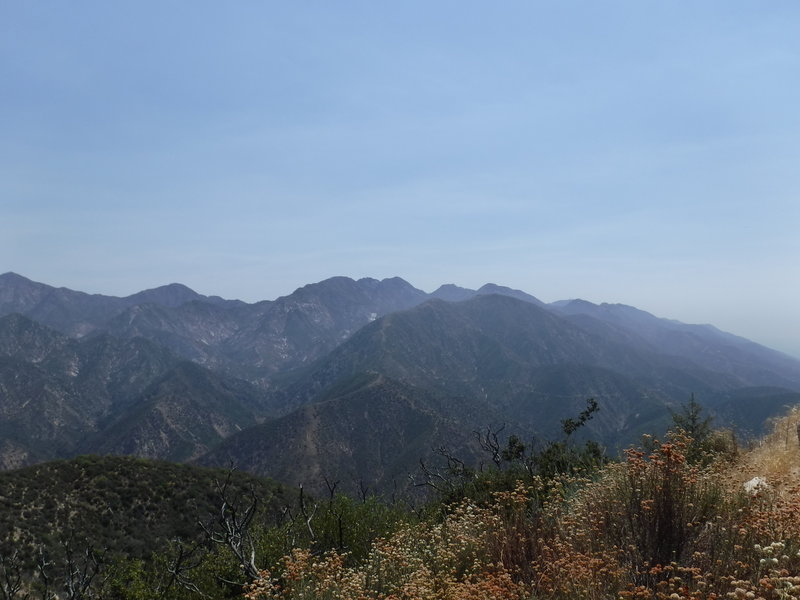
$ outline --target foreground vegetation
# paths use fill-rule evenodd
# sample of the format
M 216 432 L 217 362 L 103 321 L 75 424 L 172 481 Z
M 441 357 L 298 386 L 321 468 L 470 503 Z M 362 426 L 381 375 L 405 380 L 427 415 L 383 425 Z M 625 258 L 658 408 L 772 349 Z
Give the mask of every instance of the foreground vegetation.
M 738 457 L 727 436 L 704 431 L 701 422 L 692 421 L 704 438 L 699 442 L 681 433 L 671 434 L 665 442 L 646 441 L 645 448 L 627 451 L 625 460 L 605 467 L 591 479 L 569 474 L 547 480 L 537 476 L 519 480 L 514 489 L 494 492 L 491 501 L 481 505 L 468 498 L 450 506 L 442 520 L 429 519 L 403 525 L 395 533 L 376 542 L 365 557 L 353 562 L 347 552 L 331 551 L 320 555 L 300 548 L 287 555 L 276 568 L 263 571 L 244 593 L 248 600 L 326 598 L 443 599 L 631 599 L 800 598 L 800 450 L 795 433 L 800 414 L 797 410 L 776 425 L 776 432 L 755 450 Z M 759 474 L 767 481 L 748 492 L 741 486 L 750 474 Z
M 228 471 L 129 457 L 82 456 L 69 460 L 60 460 L 0 473 L 0 549 L 8 553 L 13 539 L 16 550 L 36 550 L 38 546 L 52 547 L 60 545 L 65 535 L 79 538 L 83 544 L 102 549 L 107 554 L 145 559 L 155 550 L 164 550 L 174 538 L 180 538 L 188 542 L 203 540 L 202 530 L 198 530 L 198 519 L 218 510 L 220 500 L 215 483 L 226 479 Z M 289 502 L 292 495 L 275 483 L 241 473 L 233 473 L 229 488 L 239 494 L 252 490 L 259 498 L 264 511 L 274 515 Z
M 800 450 L 797 429 L 800 409 L 776 423 L 774 433 L 750 451 L 739 452 L 728 434 L 711 431 L 693 404 L 675 419 L 681 430 L 660 441 L 648 438 L 618 462 L 606 463 L 594 445 L 575 446 L 567 440 L 531 449 L 513 437 L 500 446 L 489 431 L 482 440 L 494 459 L 492 468 L 474 472 L 452 458 L 447 472 L 429 470 L 422 483 L 437 487 L 437 499 L 420 505 L 339 496 L 332 481 L 329 497 L 315 500 L 301 495 L 287 500 L 280 512 L 263 511 L 256 495 L 221 480 L 217 513 L 201 524 L 204 535 L 195 542 L 175 542 L 147 559 L 97 554 L 95 574 L 80 594 L 69 591 L 65 573 L 57 585 L 46 582 L 46 569 L 32 570 L 13 592 L 13 557 L 6 553 L 0 566 L 4 598 L 115 598 L 128 599 L 237 598 L 249 600 L 360 599 L 406 600 L 577 599 L 800 599 Z M 563 423 L 568 434 L 591 416 L 590 406 L 581 418 Z M 73 555 L 73 569 L 86 568 L 90 554 Z M 756 476 L 763 479 L 746 488 L 742 485 Z

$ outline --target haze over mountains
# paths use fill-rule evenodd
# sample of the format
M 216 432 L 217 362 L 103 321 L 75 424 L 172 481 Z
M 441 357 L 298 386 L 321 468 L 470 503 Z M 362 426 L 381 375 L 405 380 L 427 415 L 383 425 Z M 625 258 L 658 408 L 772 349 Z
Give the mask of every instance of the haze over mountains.
M 634 440 L 641 432 L 663 429 L 672 409 L 693 395 L 724 424 L 755 432 L 766 418 L 800 399 L 800 361 L 706 325 L 690 325 L 659 318 L 629 306 L 592 303 L 576 300 L 545 304 L 529 294 L 491 284 L 474 291 L 447 284 L 429 295 L 399 278 L 379 280 L 337 277 L 302 287 L 286 297 L 251 304 L 198 294 L 178 283 L 120 298 L 55 288 L 8 272 L 0 277 L 0 467 L 7 469 L 80 453 L 124 454 L 225 466 L 232 462 L 245 470 L 315 487 L 326 477 L 387 488 L 444 443 L 468 459 L 478 457 L 473 430 L 499 425 L 526 438 L 558 436 L 560 419 L 575 415 L 592 396 L 602 408 L 585 433 L 614 446 Z

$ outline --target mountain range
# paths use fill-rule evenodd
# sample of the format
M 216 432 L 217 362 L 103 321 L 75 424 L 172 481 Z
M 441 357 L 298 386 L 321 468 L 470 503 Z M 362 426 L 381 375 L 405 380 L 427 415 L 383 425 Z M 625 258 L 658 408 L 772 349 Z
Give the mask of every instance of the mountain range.
M 176 283 L 121 298 L 55 288 L 8 272 L 0 277 L 0 467 L 8 469 L 86 453 L 128 455 L 218 466 L 233 464 L 253 473 L 318 488 L 326 478 L 387 490 L 444 445 L 470 462 L 481 460 L 474 432 L 490 427 L 540 440 L 559 436 L 561 420 L 577 414 L 591 396 L 601 408 L 584 433 L 614 448 L 635 440 L 640 433 L 663 431 L 675 409 L 694 395 L 721 424 L 756 433 L 764 421 L 800 399 L 800 361 L 708 325 L 690 325 L 658 317 L 629 306 L 572 300 L 546 304 L 524 292 L 489 283 L 476 291 L 445 284 L 430 295 L 399 278 L 355 280 L 336 276 L 271 301 L 248 303 L 199 294 Z

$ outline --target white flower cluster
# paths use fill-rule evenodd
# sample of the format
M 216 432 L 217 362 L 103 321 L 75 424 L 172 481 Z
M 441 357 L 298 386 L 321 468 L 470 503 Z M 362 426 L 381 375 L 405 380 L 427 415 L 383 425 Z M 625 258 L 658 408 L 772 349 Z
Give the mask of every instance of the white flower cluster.
M 767 597 L 785 600 L 800 600 L 800 575 L 791 573 L 787 568 L 791 568 L 790 559 L 786 552 L 786 544 L 780 541 L 771 543 L 767 546 L 754 545 L 754 549 L 761 557 L 760 562 L 761 568 L 756 581 L 740 580 L 735 580 L 730 583 L 735 589 L 724 596 L 733 600 L 763 600 Z M 800 558 L 800 550 L 796 555 Z
M 781 560 L 788 561 L 789 557 L 783 553 L 785 549 L 785 544 L 779 541 L 763 547 L 757 543 L 754 547 L 755 550 L 764 556 L 758 563 L 762 566 L 777 566 Z

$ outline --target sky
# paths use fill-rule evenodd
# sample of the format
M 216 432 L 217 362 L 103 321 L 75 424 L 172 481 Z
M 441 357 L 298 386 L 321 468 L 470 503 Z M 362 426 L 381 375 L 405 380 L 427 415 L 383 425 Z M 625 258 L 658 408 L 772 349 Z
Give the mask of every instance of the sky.
M 304 2 L 102 1 L 0 2 L 0 272 L 12 271 L 50 285 L 119 296 L 177 281 L 205 294 L 255 301 L 285 295 L 302 285 L 338 275 L 381 278 L 398 276 L 429 292 L 446 282 L 476 289 L 487 281 L 524 290 L 547 302 L 569 298 L 629 304 L 660 316 L 715 326 L 800 357 L 800 5 L 797 1 L 506 1 Z

